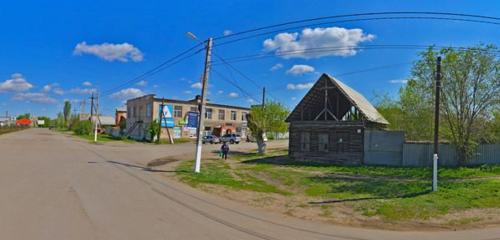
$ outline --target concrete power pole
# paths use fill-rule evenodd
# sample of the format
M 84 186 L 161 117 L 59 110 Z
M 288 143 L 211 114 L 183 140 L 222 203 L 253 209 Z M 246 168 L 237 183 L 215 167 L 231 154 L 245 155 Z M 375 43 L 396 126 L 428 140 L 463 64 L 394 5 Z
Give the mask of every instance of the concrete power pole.
M 439 125 L 440 103 L 441 80 L 442 75 L 441 72 L 441 58 L 440 55 L 437 59 L 436 68 L 436 74 L 435 79 L 436 77 L 435 90 L 435 107 L 434 120 L 435 118 L 434 127 L 434 144 L 433 167 L 433 171 L 432 190 L 437 192 L 438 184 L 438 164 L 439 156 L 438 158 L 439 146 Z
M 98 93 L 96 93 L 95 99 L 96 104 L 95 109 L 96 117 L 94 119 L 95 123 L 94 132 L 94 142 L 97 142 L 98 125 L 98 107 L 99 105 L 98 100 L 99 102 L 98 97 Z M 92 117 L 91 118 L 92 120 Z
M 198 124 L 197 135 L 197 142 L 196 147 L 195 162 L 194 171 L 199 174 L 201 166 L 202 144 L 202 140 L 204 128 L 205 105 L 206 97 L 206 89 L 207 89 L 209 73 L 211 57 L 212 43 L 212 38 L 208 38 L 206 42 L 206 51 L 205 64 L 202 82 L 202 89 L 200 106 L 200 112 Z

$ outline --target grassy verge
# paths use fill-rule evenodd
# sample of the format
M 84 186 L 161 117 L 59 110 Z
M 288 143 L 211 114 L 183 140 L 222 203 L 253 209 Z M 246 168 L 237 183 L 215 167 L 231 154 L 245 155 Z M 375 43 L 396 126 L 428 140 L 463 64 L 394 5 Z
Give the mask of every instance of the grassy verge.
M 242 153 L 230 156 L 231 160 L 226 162 L 219 160 L 209 160 L 204 162 L 202 173 L 198 174 L 191 173 L 192 162 L 186 162 L 178 166 L 180 180 L 196 187 L 202 185 L 218 185 L 233 190 L 243 190 L 278 193 L 287 198 L 302 199 L 297 205 L 320 208 L 323 215 L 336 215 L 331 212 L 338 206 L 348 207 L 357 214 L 367 219 L 381 219 L 385 222 L 417 221 L 421 222 L 470 209 L 483 209 L 500 208 L 500 166 L 490 166 L 451 168 L 443 168 L 439 169 L 440 184 L 438 192 L 431 192 L 431 168 L 407 168 L 364 166 L 336 166 L 312 164 L 291 161 L 286 158 L 286 150 L 272 150 L 265 156 L 261 156 L 255 153 Z M 480 221 L 481 215 L 473 218 L 465 217 L 451 220 L 448 225 L 457 225 Z
M 118 141 L 128 143 L 134 143 L 135 141 L 130 139 L 124 138 L 120 138 L 114 137 L 110 135 L 106 134 L 98 134 L 97 137 L 97 142 L 105 142 L 103 143 L 110 142 L 116 142 Z M 86 140 L 93 142 L 94 140 L 94 135 L 81 135 L 73 134 L 73 135 Z
M 9 133 L 17 131 L 22 130 L 22 128 L 10 127 L 0 127 L 0 135 L 3 134 Z

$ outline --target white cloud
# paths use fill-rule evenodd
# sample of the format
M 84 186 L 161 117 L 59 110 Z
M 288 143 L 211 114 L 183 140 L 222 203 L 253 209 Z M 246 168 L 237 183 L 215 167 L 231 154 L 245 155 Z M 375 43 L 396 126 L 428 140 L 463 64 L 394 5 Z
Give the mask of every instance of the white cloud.
M 92 83 L 88 81 L 85 81 L 81 84 L 84 86 L 88 87 L 92 86 Z
M 143 87 L 147 85 L 147 81 L 146 80 L 142 80 L 138 82 L 137 81 L 136 85 L 139 86 Z
M 77 44 L 72 54 L 76 55 L 89 54 L 97 56 L 107 61 L 114 61 L 127 62 L 131 60 L 135 62 L 139 62 L 143 60 L 144 57 L 142 52 L 137 48 L 131 44 L 127 43 L 115 44 L 110 43 L 94 44 L 89 45 L 84 41 Z
M 122 100 L 136 98 L 145 95 L 145 94 L 142 90 L 135 88 L 126 88 L 128 89 L 123 89 L 119 91 L 112 94 L 111 97 L 115 99 L 119 99 Z
M 64 94 L 64 90 L 63 90 L 60 88 L 54 88 L 52 91 L 53 93 L 59 95 L 63 95 Z
M 283 66 L 281 63 L 278 63 L 274 65 L 270 68 L 270 71 L 275 71 L 280 69 L 284 67 Z
M 394 84 L 405 84 L 409 81 L 405 79 L 395 79 L 393 80 L 389 80 L 389 83 Z
M 194 93 L 190 90 L 187 90 L 183 92 L 186 94 L 190 94 Z
M 218 90 L 217 93 L 219 95 L 224 93 L 224 91 L 222 90 Z
M 314 67 L 308 65 L 304 65 L 298 64 L 300 65 L 294 65 L 285 73 L 292 75 L 301 75 L 306 73 L 310 73 L 315 71 Z
M 98 90 L 94 88 L 81 88 L 77 87 L 77 88 L 70 89 L 70 93 L 79 94 L 91 94 L 96 92 Z
M 24 101 L 40 103 L 49 104 L 53 104 L 57 103 L 57 100 L 47 95 L 46 93 L 41 92 L 39 93 L 18 93 L 12 97 L 13 100 L 20 101 Z
M 287 85 L 287 89 L 292 90 L 300 90 L 307 89 L 311 88 L 314 84 L 315 83 L 302 83 L 294 84 L 290 83 L 288 84 Z
M 42 91 L 45 92 L 50 92 L 52 90 L 52 86 L 50 85 L 45 85 L 44 87 L 43 85 Z
M 274 51 L 278 56 L 282 55 L 283 58 L 317 58 L 325 56 L 354 56 L 357 52 L 356 47 L 362 42 L 374 40 L 375 35 L 364 33 L 362 29 L 357 28 L 353 29 L 349 29 L 337 27 L 331 27 L 327 28 L 304 28 L 301 33 L 280 33 L 275 35 L 273 39 L 267 39 L 262 43 L 266 51 Z M 309 52 L 304 52 L 309 49 Z M 328 50 L 335 50 L 333 51 L 325 51 Z
M 228 97 L 235 98 L 239 97 L 239 94 L 235 92 L 230 92 L 228 95 Z
M 191 88 L 200 89 L 202 88 L 202 84 L 199 82 L 197 82 L 193 84 L 192 83 Z
M 227 36 L 232 34 L 233 32 L 230 30 L 224 30 L 223 33 L 224 36 Z
M 12 74 L 10 79 L 3 81 L 5 82 L 0 82 L 0 92 L 21 92 L 26 91 L 32 88 L 34 86 L 26 80 L 22 74 L 18 73 L 13 73 L 15 74 Z
M 247 101 L 249 104 L 255 104 L 256 102 L 254 99 L 248 98 Z
M 291 97 L 291 100 L 295 101 L 297 98 L 295 97 Z

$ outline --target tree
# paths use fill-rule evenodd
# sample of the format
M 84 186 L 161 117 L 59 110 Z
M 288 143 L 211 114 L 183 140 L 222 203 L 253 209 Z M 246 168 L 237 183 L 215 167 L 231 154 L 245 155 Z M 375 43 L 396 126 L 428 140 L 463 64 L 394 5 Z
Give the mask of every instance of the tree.
M 68 121 L 70 117 L 71 109 L 71 105 L 70 101 L 65 101 L 64 104 L 63 112 L 64 122 L 66 126 L 67 128 L 68 126 Z
M 39 127 L 48 127 L 50 125 L 50 121 L 51 121 L 49 117 L 44 116 L 40 116 L 36 118 L 39 120 L 43 120 L 44 122 L 44 124 L 43 125 L 39 125 Z
M 63 113 L 59 112 L 57 115 L 57 118 L 55 120 L 55 124 L 56 128 L 61 129 L 65 127 L 65 125 Z
M 29 113 L 24 113 L 26 114 L 21 114 L 16 117 L 17 120 L 22 119 L 29 119 L 31 118 L 31 114 Z
M 248 127 L 250 130 L 252 135 L 256 140 L 258 148 L 258 152 L 263 155 L 266 151 L 266 143 L 264 142 L 263 135 L 267 132 L 275 132 L 279 133 L 286 132 L 288 128 L 288 125 L 285 121 L 286 117 L 288 116 L 289 112 L 282 104 L 275 102 L 267 102 L 264 107 L 260 106 L 252 106 L 249 114 L 247 115 Z
M 476 145 L 488 129 L 485 125 L 487 119 L 492 119 L 493 110 L 498 108 L 500 101 L 500 63 L 495 54 L 497 48 L 491 45 L 487 46 L 481 46 L 473 48 L 463 49 L 445 48 L 439 51 L 431 48 L 421 54 L 421 58 L 413 66 L 411 76 L 406 86 L 401 89 L 400 95 L 403 112 L 407 115 L 406 119 L 410 125 L 407 130 L 409 135 L 416 138 L 431 139 L 433 126 L 432 122 L 434 94 L 434 83 L 436 59 L 438 55 L 442 55 L 442 98 L 441 102 L 442 118 L 440 134 L 451 140 L 456 147 L 460 163 L 464 164 L 471 156 Z
M 159 131 L 161 131 L 158 120 L 155 120 L 149 124 L 148 129 L 150 136 L 150 141 L 153 142 L 155 138 L 157 138 Z M 156 140 L 159 144 L 160 139 L 156 139 Z

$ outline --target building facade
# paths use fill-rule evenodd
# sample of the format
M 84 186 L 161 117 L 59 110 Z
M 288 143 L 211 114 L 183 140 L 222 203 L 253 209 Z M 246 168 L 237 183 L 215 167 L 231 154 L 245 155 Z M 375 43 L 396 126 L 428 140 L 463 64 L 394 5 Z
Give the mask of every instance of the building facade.
M 191 113 L 198 113 L 198 99 L 187 100 L 165 99 L 157 98 L 153 94 L 127 100 L 127 135 L 135 139 L 142 140 L 150 140 L 148 130 L 151 123 L 160 119 L 160 109 L 163 101 L 166 108 L 171 109 L 171 113 L 174 123 L 172 127 L 162 127 L 161 134 L 161 139 L 168 139 L 169 135 L 175 138 L 185 138 L 196 137 L 196 128 L 189 127 L 188 122 L 188 115 Z M 250 110 L 249 108 L 212 103 L 206 103 L 206 113 L 204 117 L 204 126 L 205 124 L 204 134 L 211 134 L 219 136 L 229 133 L 236 133 L 246 136 L 246 116 Z
M 365 134 L 373 130 L 383 130 L 388 124 L 387 120 L 360 94 L 340 81 L 326 74 L 323 74 L 290 114 L 286 121 L 290 123 L 289 132 L 289 156 L 293 159 L 297 160 L 336 164 L 353 165 L 364 164 L 365 146 Z

